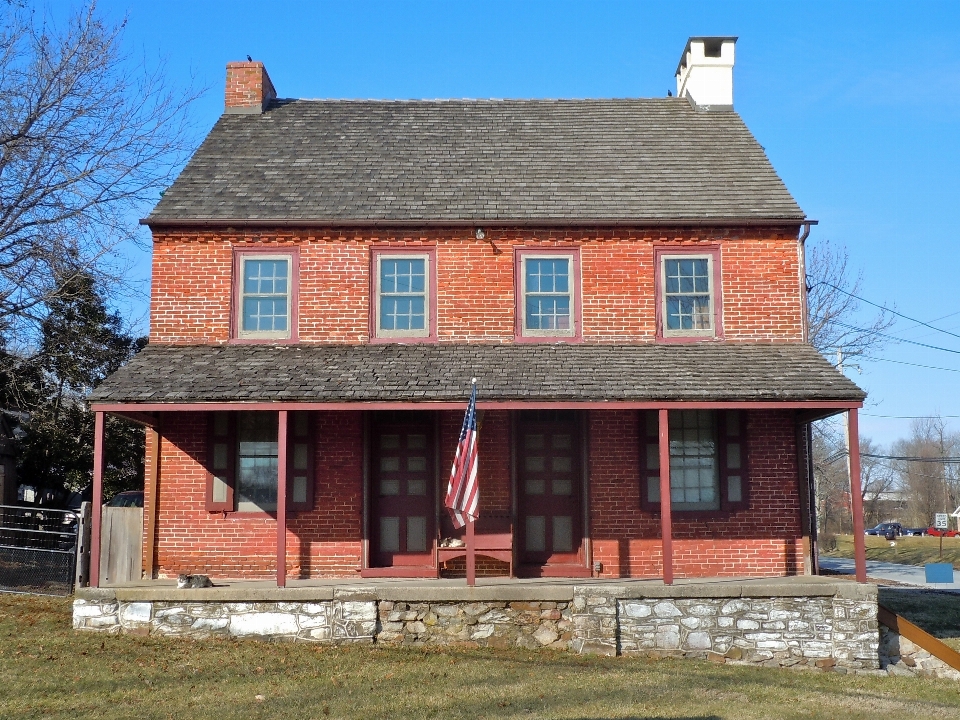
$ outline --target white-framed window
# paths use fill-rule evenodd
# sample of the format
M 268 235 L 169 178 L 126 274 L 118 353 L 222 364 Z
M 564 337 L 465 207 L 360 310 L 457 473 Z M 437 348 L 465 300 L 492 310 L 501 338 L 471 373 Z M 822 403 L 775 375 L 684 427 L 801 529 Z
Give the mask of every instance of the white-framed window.
M 374 290 L 375 315 L 374 320 L 374 333 L 376 338 L 426 338 L 432 335 L 432 305 L 433 299 L 431 253 L 376 251 L 374 259 L 375 285 Z
M 245 253 L 239 255 L 238 268 L 239 281 L 238 287 L 237 337 L 247 339 L 284 339 L 292 337 L 293 256 L 285 254 Z
M 708 513 L 715 512 L 734 512 L 748 507 L 748 490 L 746 432 L 746 414 L 736 410 L 671 410 L 668 415 L 671 507 L 678 512 Z M 642 461 L 641 507 L 655 511 L 661 502 L 658 415 L 656 411 L 646 411 L 641 449 Z
M 720 491 L 719 458 L 716 419 L 717 415 L 714 411 L 694 410 L 673 411 L 669 415 L 671 505 L 678 510 L 718 510 L 720 506 Z
M 575 337 L 577 333 L 577 288 L 576 258 L 573 253 L 553 253 L 525 252 L 519 256 L 518 270 L 520 278 L 518 311 L 520 316 L 520 333 L 522 337 Z
M 714 255 L 674 254 L 660 254 L 662 333 L 663 337 L 712 337 L 716 335 L 716 290 L 714 286 Z

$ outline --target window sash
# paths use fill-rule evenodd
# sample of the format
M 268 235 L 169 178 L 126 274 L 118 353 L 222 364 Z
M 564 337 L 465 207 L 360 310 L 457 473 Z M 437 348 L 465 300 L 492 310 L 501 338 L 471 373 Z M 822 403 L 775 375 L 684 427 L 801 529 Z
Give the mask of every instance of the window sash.
M 209 512 L 274 512 L 277 506 L 278 446 L 275 413 L 211 412 L 208 452 L 208 476 L 206 506 Z M 293 411 L 288 425 L 287 506 L 290 511 L 308 511 L 313 509 L 315 476 L 314 461 L 314 425 L 312 414 L 306 411 Z M 260 424 L 259 432 L 250 435 L 251 425 Z
M 712 411 L 694 410 L 682 410 L 669 413 L 671 507 L 679 511 L 692 510 L 711 511 L 720 510 L 719 446 L 717 440 L 716 413 Z
M 431 276 L 430 255 L 426 253 L 400 253 L 378 252 L 376 256 L 375 271 L 376 279 L 374 303 L 375 307 L 375 337 L 382 338 L 429 337 L 431 333 Z M 388 282 L 384 273 L 385 265 L 404 262 L 422 263 L 422 272 L 394 273 L 392 283 Z M 397 321 L 406 317 L 410 326 L 416 322 L 415 318 L 420 318 L 421 327 L 396 328 Z M 392 327 L 383 327 L 391 315 L 394 319 Z M 405 286 L 401 282 L 402 278 L 409 281 Z M 418 278 L 422 286 L 417 283 Z
M 714 337 L 716 333 L 716 291 L 714 279 L 714 258 L 712 254 L 660 254 L 661 324 L 661 330 L 663 337 Z M 705 275 L 699 275 L 694 266 L 692 275 L 684 272 L 687 268 L 682 267 L 685 262 L 704 263 L 706 268 Z M 677 317 L 680 327 L 670 327 L 671 317 Z M 691 327 L 683 327 L 683 322 L 686 317 L 691 318 Z M 707 288 L 702 287 L 697 281 L 703 279 Z M 673 274 L 675 262 L 678 272 Z
M 670 425 L 671 509 L 680 513 L 723 513 L 736 512 L 749 507 L 749 463 L 746 432 L 747 412 L 739 410 L 698 411 L 702 413 L 712 413 L 712 436 L 715 440 L 714 450 L 699 446 L 693 432 L 687 443 L 682 435 L 685 430 L 699 429 L 699 423 L 680 421 L 682 411 L 670 410 L 669 415 Z M 640 478 L 641 505 L 645 510 L 657 512 L 660 506 L 659 425 L 657 411 L 641 411 L 640 436 L 641 470 Z M 712 486 L 715 481 L 716 497 L 703 497 L 699 490 L 707 486 L 698 475 L 705 470 Z M 697 497 L 686 498 L 687 490 L 696 490 Z M 697 481 L 686 482 L 687 470 Z M 679 499 L 679 492 L 685 493 L 683 499 Z
M 524 337 L 572 337 L 576 335 L 576 290 L 575 259 L 573 253 L 525 253 L 521 258 L 520 266 L 521 284 L 521 300 L 518 309 L 521 319 L 521 332 Z M 554 273 L 549 275 L 537 274 L 537 287 L 531 287 L 529 274 L 530 264 L 553 260 L 566 262 L 566 272 L 565 276 Z M 531 321 L 532 317 L 552 318 L 553 327 L 535 327 Z M 565 288 L 557 288 L 557 278 L 565 277 Z M 547 288 L 542 287 L 544 278 L 552 279 Z
M 292 337 L 292 304 L 294 263 L 292 254 L 245 253 L 240 255 L 238 266 L 237 289 L 237 336 L 246 339 L 284 339 Z M 285 268 L 285 273 L 282 277 L 278 275 L 264 276 L 258 272 L 255 278 L 247 278 L 255 263 L 281 263 Z M 266 317 L 273 318 L 271 325 L 276 325 L 278 319 L 282 319 L 283 328 L 261 329 L 259 320 Z M 251 327 L 248 321 L 252 317 L 258 318 L 257 326 Z M 256 308 L 257 314 L 252 316 L 248 311 Z M 267 310 L 269 314 L 260 314 L 262 310 Z M 272 267 L 276 270 L 277 264 Z

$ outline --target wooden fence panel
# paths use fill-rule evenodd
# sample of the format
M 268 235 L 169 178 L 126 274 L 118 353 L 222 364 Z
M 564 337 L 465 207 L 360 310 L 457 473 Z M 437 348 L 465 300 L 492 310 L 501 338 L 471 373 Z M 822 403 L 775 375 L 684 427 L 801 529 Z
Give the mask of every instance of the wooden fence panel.
M 142 574 L 143 508 L 129 507 L 103 507 L 101 527 L 101 585 L 112 585 L 141 580 Z

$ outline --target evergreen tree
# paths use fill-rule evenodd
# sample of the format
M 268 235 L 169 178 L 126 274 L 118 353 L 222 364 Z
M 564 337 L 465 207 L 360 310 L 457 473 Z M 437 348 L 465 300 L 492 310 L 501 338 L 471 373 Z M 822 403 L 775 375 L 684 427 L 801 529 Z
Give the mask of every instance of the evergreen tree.
M 48 304 L 48 312 L 42 323 L 39 349 L 24 365 L 20 375 L 24 380 L 29 376 L 35 385 L 25 396 L 26 419 L 22 422 L 18 468 L 21 483 L 57 490 L 77 491 L 89 484 L 92 479 L 94 418 L 85 398 L 108 375 L 128 360 L 145 345 L 146 338 L 136 339 L 125 333 L 120 315 L 109 312 L 90 275 L 76 270 L 60 287 Z M 107 417 L 104 474 L 104 493 L 106 498 L 122 490 L 143 488 L 144 435 L 141 427 L 118 418 Z

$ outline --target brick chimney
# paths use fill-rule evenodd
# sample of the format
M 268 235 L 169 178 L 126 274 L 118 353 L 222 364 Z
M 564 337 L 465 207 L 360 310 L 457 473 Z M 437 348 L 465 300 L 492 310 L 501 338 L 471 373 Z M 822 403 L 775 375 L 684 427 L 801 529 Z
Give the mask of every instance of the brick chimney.
M 690 37 L 685 48 L 676 73 L 677 97 L 686 97 L 699 109 L 731 109 L 733 105 L 733 82 L 734 50 L 737 37 Z
M 228 62 L 227 67 L 225 97 L 225 114 L 262 114 L 268 103 L 278 96 L 262 62 L 256 61 Z

